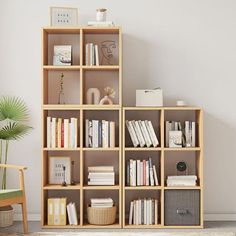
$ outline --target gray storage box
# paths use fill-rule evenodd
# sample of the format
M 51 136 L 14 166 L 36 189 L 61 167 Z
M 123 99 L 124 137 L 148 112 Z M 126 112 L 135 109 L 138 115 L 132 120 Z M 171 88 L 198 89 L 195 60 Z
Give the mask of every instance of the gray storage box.
M 165 225 L 174 226 L 179 226 L 177 225 L 183 226 L 192 225 L 197 226 L 195 225 L 200 225 L 200 191 L 198 190 L 166 190 L 165 193 Z

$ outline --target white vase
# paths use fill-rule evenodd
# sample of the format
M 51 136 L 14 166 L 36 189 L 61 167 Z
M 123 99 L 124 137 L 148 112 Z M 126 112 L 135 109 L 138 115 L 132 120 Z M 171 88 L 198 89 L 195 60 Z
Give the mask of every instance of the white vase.
M 103 97 L 99 103 L 99 105 L 103 105 L 108 104 L 109 105 L 113 105 L 113 102 L 107 95 Z

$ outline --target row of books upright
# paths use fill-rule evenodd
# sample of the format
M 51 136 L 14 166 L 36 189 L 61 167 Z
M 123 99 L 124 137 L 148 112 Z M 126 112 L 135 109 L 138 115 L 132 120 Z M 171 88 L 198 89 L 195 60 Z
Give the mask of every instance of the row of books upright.
M 72 225 L 78 225 L 78 219 L 77 215 L 76 206 L 74 202 L 70 202 L 69 204 L 65 203 L 68 201 L 67 200 L 66 198 L 48 198 L 48 225 L 66 225 L 67 223 L 67 217 L 68 215 L 69 224 Z
M 139 120 L 137 121 L 134 120 L 130 121 L 126 120 L 126 125 L 132 141 L 134 147 L 138 147 L 138 146 L 142 147 L 146 146 L 147 147 L 152 147 L 150 146 L 157 147 L 159 144 L 159 142 L 156 135 L 151 121 L 146 120 L 144 121 Z
M 158 224 L 158 200 L 149 198 L 148 199 L 144 198 L 145 199 L 140 199 L 134 200 L 130 202 L 129 221 L 129 225 L 154 225 Z
M 86 65 L 92 66 L 97 65 L 95 66 L 99 66 L 99 56 L 98 45 L 96 45 L 92 43 L 87 43 L 85 47 L 87 48 L 85 48 L 86 52 L 85 50 L 86 56 L 85 54 Z
M 166 139 L 166 146 L 169 147 L 174 146 L 171 141 L 174 139 L 177 140 L 179 140 L 177 145 L 175 146 L 188 147 L 195 147 L 196 145 L 196 122 L 192 121 L 185 121 L 183 126 L 182 123 L 178 121 L 166 121 L 165 125 Z
M 107 148 L 111 147 L 111 148 L 115 147 L 115 123 L 114 121 L 110 121 L 102 120 L 103 121 L 95 120 L 90 120 L 86 119 L 85 122 L 85 145 L 86 147 L 99 148 L 97 147 Z
M 131 159 L 128 161 L 127 162 L 127 178 L 126 183 L 127 181 L 127 186 L 158 186 L 159 184 L 156 166 L 152 164 L 152 159 L 150 158 L 147 160 L 135 160 Z
M 89 166 L 88 169 L 88 185 L 115 185 L 115 177 L 114 166 Z
M 78 139 L 78 119 L 76 118 L 65 119 L 52 117 L 47 117 L 47 148 L 75 148 L 77 147 Z

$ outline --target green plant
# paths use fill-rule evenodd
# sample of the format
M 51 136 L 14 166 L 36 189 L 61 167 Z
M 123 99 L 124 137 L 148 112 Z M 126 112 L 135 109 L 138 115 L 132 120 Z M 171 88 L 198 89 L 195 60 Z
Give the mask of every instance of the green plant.
M 7 164 L 8 161 L 9 143 L 12 140 L 18 140 L 25 136 L 32 127 L 25 124 L 28 122 L 29 116 L 29 112 L 27 107 L 24 101 L 19 98 L 10 96 L 4 96 L 0 98 L 0 155 L 0 163 Z M 6 189 L 6 168 L 1 169 L 2 173 L 2 189 Z M 3 150 L 3 145 L 5 147 Z

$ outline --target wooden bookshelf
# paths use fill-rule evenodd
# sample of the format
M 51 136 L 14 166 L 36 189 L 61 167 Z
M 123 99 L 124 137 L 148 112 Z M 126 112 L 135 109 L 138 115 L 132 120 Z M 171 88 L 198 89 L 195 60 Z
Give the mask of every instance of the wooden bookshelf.
M 201 108 L 195 107 L 123 107 L 123 185 L 123 228 L 171 228 L 203 228 L 203 112 Z M 170 191 L 172 190 L 195 190 L 200 192 L 200 220 L 199 225 L 165 225 L 165 195 L 166 191 Z M 131 156 L 133 160 L 137 155 L 141 160 L 146 154 L 146 159 L 151 155 L 153 162 L 157 157 L 156 164 L 159 160 L 159 167 L 157 171 L 160 173 L 159 186 L 126 186 L 126 162 Z M 165 120 L 174 120 L 176 119 L 181 121 L 188 120 L 193 120 L 198 124 L 197 145 L 196 147 L 184 148 L 170 148 L 165 146 Z M 149 195 L 154 196 L 158 196 L 159 206 L 159 220 L 158 225 L 128 225 L 129 209 L 129 205 L 131 200 L 142 198 Z M 170 162 L 177 156 L 181 155 L 180 161 L 183 155 L 187 161 L 194 158 L 194 168 L 191 173 L 198 175 L 198 185 L 191 187 L 167 187 L 165 181 L 170 169 Z M 127 120 L 151 120 L 154 124 L 155 131 L 159 140 L 159 146 L 155 148 L 151 147 L 150 148 L 144 147 L 133 147 L 125 122 Z
M 85 27 L 59 28 L 47 27 L 42 29 L 42 85 L 43 89 L 42 94 L 42 194 L 42 217 L 41 222 L 43 228 L 69 228 L 73 229 L 82 228 L 122 228 L 122 222 L 122 138 L 121 134 L 122 130 L 122 39 L 121 27 Z M 49 114 L 53 117 L 77 117 L 79 125 L 78 144 L 78 148 L 46 148 L 46 118 Z M 84 124 L 86 118 L 93 119 L 102 119 L 111 120 L 115 119 L 116 125 L 116 147 L 112 148 L 86 148 L 84 142 Z M 48 185 L 48 157 L 53 154 L 71 156 L 79 163 L 76 170 L 79 174 L 78 178 L 79 182 L 74 185 L 68 185 L 66 188 L 59 185 Z M 47 226 L 47 197 L 57 195 L 66 197 L 70 200 L 74 200 L 77 206 L 79 226 Z M 113 197 L 117 206 L 117 218 L 115 224 L 106 226 L 88 225 L 86 208 L 91 197 L 102 197 Z M 117 62 L 115 65 L 85 66 L 85 44 L 93 42 L 99 45 L 102 40 L 114 40 L 117 46 Z M 116 172 L 116 185 L 112 186 L 87 186 L 87 170 L 88 165 L 97 165 L 102 163 L 106 165 L 104 158 L 100 155 L 111 158 L 109 165 L 114 165 Z M 116 94 L 113 105 L 90 105 L 86 103 L 86 92 L 89 87 L 98 87 L 101 92 L 101 97 L 103 97 L 103 88 L 107 86 L 114 87 Z M 54 66 L 52 62 L 53 50 L 53 45 L 72 45 L 72 66 Z M 56 97 L 57 90 L 55 89 L 59 86 L 58 79 L 61 72 L 65 73 L 64 84 L 70 88 L 65 92 L 66 104 L 62 105 L 58 104 Z

